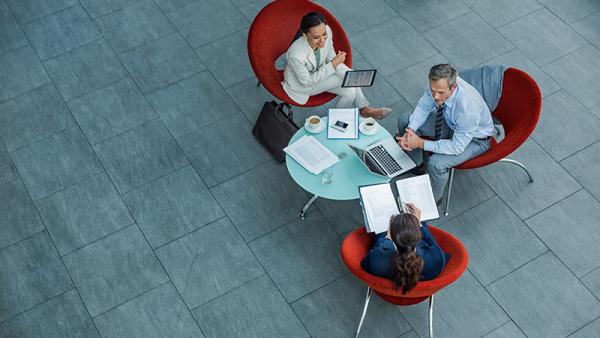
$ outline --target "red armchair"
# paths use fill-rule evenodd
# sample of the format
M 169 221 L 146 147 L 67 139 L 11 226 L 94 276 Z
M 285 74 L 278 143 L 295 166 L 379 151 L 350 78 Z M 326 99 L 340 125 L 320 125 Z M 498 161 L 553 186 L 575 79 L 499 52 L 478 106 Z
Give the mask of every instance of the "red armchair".
M 283 71 L 275 69 L 275 62 L 279 56 L 286 52 L 299 27 L 301 19 L 307 12 L 317 11 L 324 15 L 333 33 L 334 47 L 338 50 L 342 50 L 347 52 L 345 64 L 351 67 L 352 63 L 352 56 L 350 43 L 342 27 L 332 14 L 324 8 L 309 0 L 278 0 L 270 3 L 259 12 L 251 25 L 249 31 L 247 47 L 250 63 L 258 79 L 259 83 L 263 85 L 265 89 L 278 99 L 292 105 L 300 106 L 287 96 L 281 84 L 283 80 Z M 303 106 L 308 107 L 320 106 L 335 98 L 335 94 L 323 93 L 311 97 Z
M 393 304 L 403 306 L 417 304 L 429 298 L 429 333 L 431 338 L 433 329 L 433 299 L 436 292 L 460 278 L 468 266 L 468 252 L 462 243 L 451 234 L 433 226 L 428 226 L 442 250 L 452 255 L 441 274 L 433 280 L 419 282 L 415 288 L 405 294 L 395 289 L 391 280 L 372 275 L 363 270 L 360 264 L 361 260 L 365 257 L 371 247 L 374 236 L 366 232 L 364 227 L 357 228 L 344 239 L 341 249 L 342 260 L 353 274 L 368 286 L 367 294 L 362 314 L 356 334 L 358 336 L 366 314 L 371 294 L 375 292 L 383 299 Z
M 505 72 L 502 87 L 502 94 L 499 102 L 492 114 L 501 121 L 505 130 L 505 138 L 498 144 L 492 139 L 491 148 L 486 152 L 461 164 L 450 170 L 450 174 L 446 204 L 445 215 L 449 214 L 451 192 L 455 169 L 472 169 L 488 165 L 497 162 L 504 162 L 517 165 L 523 169 L 528 176 L 530 182 L 533 182 L 533 177 L 525 166 L 517 161 L 506 158 L 513 152 L 523 143 L 524 143 L 535 128 L 540 116 L 542 104 L 542 95 L 535 81 L 526 73 L 516 68 L 510 67 Z

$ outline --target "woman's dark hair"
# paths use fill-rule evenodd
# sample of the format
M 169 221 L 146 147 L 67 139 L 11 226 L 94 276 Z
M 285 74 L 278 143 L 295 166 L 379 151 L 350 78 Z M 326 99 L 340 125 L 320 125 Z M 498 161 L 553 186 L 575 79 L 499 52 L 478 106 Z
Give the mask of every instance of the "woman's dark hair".
M 321 13 L 317 12 L 310 12 L 303 16 L 300 23 L 300 27 L 298 31 L 292 41 L 292 43 L 297 39 L 302 36 L 303 33 L 307 33 L 311 28 L 319 25 L 322 23 L 326 23 L 325 17 Z
M 404 294 L 414 288 L 419 281 L 424 264 L 422 258 L 417 255 L 415 250 L 416 246 L 421 239 L 420 225 L 418 220 L 414 215 L 407 213 L 404 213 L 390 217 L 390 232 L 391 238 L 397 249 L 397 251 L 392 261 L 393 281 L 396 287 Z

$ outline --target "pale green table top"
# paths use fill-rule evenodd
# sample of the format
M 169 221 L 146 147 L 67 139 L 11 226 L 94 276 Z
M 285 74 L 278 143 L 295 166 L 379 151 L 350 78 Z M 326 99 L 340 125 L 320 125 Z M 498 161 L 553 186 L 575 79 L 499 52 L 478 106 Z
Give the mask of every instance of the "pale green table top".
M 322 173 L 319 175 L 314 175 L 308 171 L 292 158 L 286 154 L 286 164 L 289 172 L 292 177 L 302 188 L 311 193 L 320 197 L 336 200 L 350 200 L 359 198 L 358 186 L 389 182 L 388 178 L 379 176 L 372 173 L 364 166 L 356 155 L 348 146 L 348 144 L 356 146 L 364 147 L 376 141 L 388 137 L 392 135 L 383 127 L 379 125 L 379 132 L 373 136 L 368 136 L 361 133 L 358 139 L 348 140 L 328 139 L 326 127 L 322 132 L 313 135 L 302 128 L 291 138 L 290 144 L 305 135 L 312 135 L 327 148 L 337 155 L 344 151 L 347 156 L 331 167 L 333 174 L 331 184 L 322 184 L 321 179 Z M 327 124 L 327 117 L 322 117 L 323 123 Z

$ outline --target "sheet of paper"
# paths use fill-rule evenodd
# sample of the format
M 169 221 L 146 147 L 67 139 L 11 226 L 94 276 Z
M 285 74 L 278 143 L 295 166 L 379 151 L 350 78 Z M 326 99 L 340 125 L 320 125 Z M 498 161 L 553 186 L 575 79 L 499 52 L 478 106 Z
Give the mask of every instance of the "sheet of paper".
M 396 181 L 397 188 L 399 197 L 403 205 L 407 203 L 412 203 L 421 210 L 421 221 L 425 221 L 439 218 L 439 214 L 432 190 L 430 179 L 428 174 L 422 175 Z
M 359 191 L 363 205 L 363 211 L 365 212 L 368 223 L 367 228 L 368 231 L 378 233 L 384 232 L 388 229 L 391 216 L 399 214 L 399 210 L 394 196 L 392 192 L 391 187 L 387 182 L 383 184 L 373 185 L 361 187 Z
M 359 118 L 358 119 L 359 113 L 358 108 L 336 108 L 332 109 L 329 109 L 328 118 L 328 124 L 327 137 L 330 139 L 357 139 L 359 134 L 358 124 Z M 341 121 L 349 124 L 345 131 L 341 131 L 332 127 L 336 121 Z
M 311 173 L 317 175 L 326 169 L 339 162 L 339 158 L 323 145 L 314 137 L 305 135 L 293 143 L 284 148 L 284 151 Z

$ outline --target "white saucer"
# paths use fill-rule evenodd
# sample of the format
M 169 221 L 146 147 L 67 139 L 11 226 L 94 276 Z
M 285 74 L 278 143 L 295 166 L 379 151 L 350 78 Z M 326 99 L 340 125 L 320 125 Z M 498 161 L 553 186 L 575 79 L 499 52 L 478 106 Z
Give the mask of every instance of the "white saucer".
M 376 122 L 374 127 L 372 130 L 368 131 L 364 129 L 365 124 L 364 120 L 360 123 L 359 128 L 360 132 L 365 135 L 369 136 L 377 134 L 380 130 L 380 125 Z
M 325 123 L 321 122 L 320 127 L 317 129 L 312 129 L 308 128 L 308 122 L 305 122 L 304 128 L 308 133 L 317 134 L 323 131 L 325 127 Z

